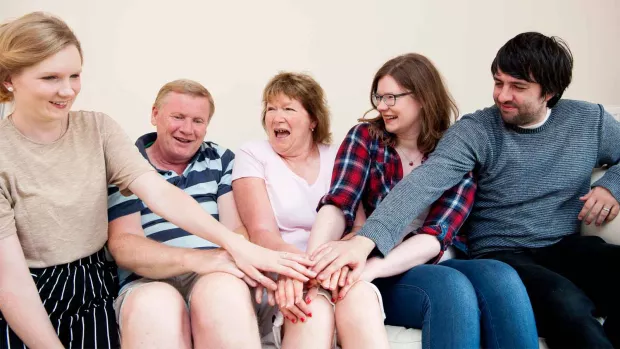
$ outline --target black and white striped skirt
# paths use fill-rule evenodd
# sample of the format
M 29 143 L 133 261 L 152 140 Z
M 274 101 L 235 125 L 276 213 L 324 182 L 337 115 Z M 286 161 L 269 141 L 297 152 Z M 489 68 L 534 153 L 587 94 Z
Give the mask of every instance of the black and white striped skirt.
M 43 304 L 56 331 L 61 341 L 66 348 L 104 348 L 111 349 L 120 347 L 119 337 L 113 305 L 114 299 L 117 294 L 117 284 L 116 267 L 113 263 L 106 260 L 104 249 L 94 254 L 71 263 L 43 268 L 29 269 L 34 280 Z M 27 348 L 10 328 L 0 313 L 0 349 Z

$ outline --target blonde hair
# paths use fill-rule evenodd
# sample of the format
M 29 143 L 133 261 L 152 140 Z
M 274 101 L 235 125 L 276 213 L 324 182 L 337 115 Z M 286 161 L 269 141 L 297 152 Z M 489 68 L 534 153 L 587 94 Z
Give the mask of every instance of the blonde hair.
M 312 120 L 316 122 L 315 130 L 313 133 L 313 141 L 316 143 L 330 144 L 332 142 L 330 128 L 330 116 L 324 92 L 320 85 L 311 77 L 307 74 L 287 72 L 281 72 L 272 78 L 264 88 L 263 95 L 262 125 L 265 129 L 265 118 L 267 110 L 267 103 L 281 94 L 299 101 L 310 116 Z
M 35 65 L 57 53 L 69 45 L 74 45 L 83 59 L 81 44 L 73 32 L 65 22 L 54 16 L 41 12 L 34 12 L 0 25 L 0 103 L 12 101 L 13 95 L 3 83 L 12 75 L 18 74 L 25 68 Z
M 215 112 L 215 107 L 213 98 L 210 92 L 201 84 L 195 81 L 186 79 L 179 79 L 167 83 L 160 89 L 154 102 L 153 107 L 160 108 L 165 97 L 172 92 L 199 97 L 203 97 L 208 99 L 210 107 L 209 121 Z

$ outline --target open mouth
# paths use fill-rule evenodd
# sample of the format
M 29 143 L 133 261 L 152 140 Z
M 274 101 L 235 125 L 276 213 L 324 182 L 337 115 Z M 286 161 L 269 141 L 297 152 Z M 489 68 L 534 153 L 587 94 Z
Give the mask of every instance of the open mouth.
M 382 116 L 385 121 L 389 121 L 397 119 L 398 117 L 394 115 L 384 115 Z
M 188 144 L 194 142 L 191 140 L 189 140 L 177 137 L 172 137 L 179 142 L 184 144 Z
M 290 131 L 285 129 L 274 129 L 274 133 L 277 139 L 278 138 L 284 138 L 290 135 Z

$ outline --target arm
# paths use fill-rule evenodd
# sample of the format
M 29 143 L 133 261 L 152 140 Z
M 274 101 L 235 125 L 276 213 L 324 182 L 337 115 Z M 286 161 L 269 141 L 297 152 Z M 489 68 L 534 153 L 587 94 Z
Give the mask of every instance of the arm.
M 12 329 L 29 348 L 63 348 L 52 325 L 44 308 L 32 277 L 29 272 L 17 235 L 13 234 L 0 240 L 0 310 L 4 318 Z
M 379 205 L 357 236 L 372 240 L 382 254 L 386 255 L 403 239 L 402 232 L 410 221 L 409 217 L 417 217 L 427 207 L 441 196 L 445 191 L 454 186 L 469 172 L 473 170 L 476 165 L 486 161 L 488 143 L 487 136 L 483 128 L 473 119 L 464 117 L 449 129 L 427 161 L 399 182 Z
M 145 236 L 141 224 L 140 213 L 136 212 L 113 220 L 109 223 L 108 234 L 108 247 L 117 264 L 124 269 L 130 270 L 141 276 L 156 280 L 168 278 L 190 272 L 207 273 L 212 257 L 219 253 L 215 250 L 200 250 L 172 247 L 150 239 Z
M 338 149 L 335 162 L 329 191 L 320 201 L 316 220 L 313 225 L 308 244 L 308 252 L 311 253 L 322 244 L 326 242 L 340 239 L 344 232 L 352 230 L 354 226 L 358 227 L 364 224 L 366 217 L 360 203 L 365 186 L 366 187 L 372 162 L 370 149 L 367 147 L 372 140 L 368 132 L 368 124 L 358 124 L 350 130 Z
M 226 227 L 230 230 L 234 232 L 243 236 L 244 238 L 249 239 L 247 231 L 245 227 L 242 223 L 238 213 L 237 208 L 233 194 L 230 192 L 218 197 L 217 201 L 219 216 L 219 221 Z
M 238 211 L 242 221 L 246 227 L 251 241 L 259 245 L 273 250 L 297 253 L 304 253 L 292 245 L 287 243 L 283 240 L 275 219 L 266 189 L 264 179 L 255 177 L 244 177 L 235 180 L 232 184 L 234 197 L 237 204 Z

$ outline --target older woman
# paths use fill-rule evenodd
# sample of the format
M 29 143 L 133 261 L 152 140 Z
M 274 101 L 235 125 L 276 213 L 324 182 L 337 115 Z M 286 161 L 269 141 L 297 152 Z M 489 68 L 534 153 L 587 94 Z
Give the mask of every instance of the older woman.
M 300 272 L 315 276 L 296 261 L 306 263 L 302 257 L 291 254 L 286 255 L 254 245 L 226 228 L 201 208 L 195 200 L 160 177 L 140 154 L 114 120 L 102 113 L 69 111 L 81 88 L 82 54 L 81 45 L 69 27 L 60 19 L 40 13 L 32 13 L 0 26 L 0 102 L 14 101 L 14 112 L 0 123 L 0 348 L 62 348 L 66 347 L 99 348 L 114 348 L 120 345 L 112 304 L 116 289 L 113 265 L 105 260 L 104 245 L 108 237 L 107 210 L 107 184 L 115 184 L 125 196 L 134 192 L 154 212 L 183 229 L 225 248 L 236 262 L 229 271 L 255 287 L 257 280 L 273 290 L 276 284 L 257 270 L 272 271 L 307 280 Z
M 249 233 L 251 240 L 262 246 L 279 251 L 302 253 L 306 251 L 310 232 L 316 216 L 316 205 L 328 189 L 337 148 L 330 146 L 329 116 L 322 88 L 310 77 L 304 74 L 282 73 L 275 76 L 267 85 L 263 94 L 263 107 L 262 122 L 269 140 L 246 143 L 238 151 L 233 173 L 233 191 L 241 218 Z M 304 299 L 302 283 L 281 274 L 278 278 L 278 289 L 275 297 L 281 313 L 274 326 L 275 342 L 285 348 L 328 348 L 335 345 L 334 329 L 338 328 L 338 338 L 343 348 L 388 348 L 387 339 L 383 325 L 381 300 L 370 283 L 358 283 L 353 286 L 347 299 L 335 305 L 330 293 L 319 290 L 320 297 L 314 297 L 318 289 L 311 286 L 311 291 Z M 283 339 L 280 333 L 281 317 L 285 318 Z

